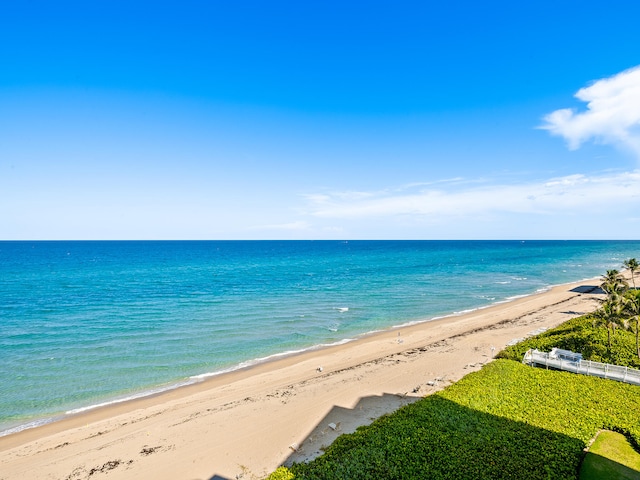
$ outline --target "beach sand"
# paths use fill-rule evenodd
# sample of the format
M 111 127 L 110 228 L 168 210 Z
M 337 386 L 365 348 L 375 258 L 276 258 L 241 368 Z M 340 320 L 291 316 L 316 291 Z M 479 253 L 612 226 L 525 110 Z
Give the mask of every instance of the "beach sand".
M 278 359 L 154 396 L 93 410 L 53 423 L 0 438 L 0 479 L 139 479 L 211 479 L 262 478 L 280 465 L 314 458 L 340 434 L 350 432 L 382 415 L 445 387 L 470 372 L 477 370 L 510 342 L 527 336 L 543 327 L 553 327 L 569 319 L 594 310 L 603 296 L 587 287 L 600 284 L 594 280 L 556 287 L 549 291 L 465 314 L 368 335 L 355 341 Z

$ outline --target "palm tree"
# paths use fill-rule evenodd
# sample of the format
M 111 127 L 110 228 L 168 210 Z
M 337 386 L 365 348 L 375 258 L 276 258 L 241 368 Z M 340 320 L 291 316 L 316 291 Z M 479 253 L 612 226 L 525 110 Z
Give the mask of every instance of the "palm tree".
M 607 269 L 607 273 L 601 277 L 602 282 L 600 286 L 607 294 L 610 299 L 625 292 L 628 288 L 628 284 L 626 280 L 622 274 L 616 269 L 608 270 Z
M 621 301 L 611 300 L 603 303 L 602 306 L 593 313 L 593 321 L 594 327 L 603 326 L 607 329 L 608 353 L 611 354 L 611 337 L 612 333 L 615 333 L 615 328 L 622 325 L 622 305 Z
M 640 358 L 640 296 L 634 289 L 634 292 L 626 297 L 623 307 L 623 313 L 630 329 L 635 334 L 636 346 L 636 350 L 639 360 Z
M 636 287 L 634 275 L 635 271 L 639 269 L 640 268 L 640 264 L 638 262 L 635 258 L 631 258 L 629 259 L 624 261 L 623 265 L 631 272 L 631 278 L 633 283 L 634 291 Z

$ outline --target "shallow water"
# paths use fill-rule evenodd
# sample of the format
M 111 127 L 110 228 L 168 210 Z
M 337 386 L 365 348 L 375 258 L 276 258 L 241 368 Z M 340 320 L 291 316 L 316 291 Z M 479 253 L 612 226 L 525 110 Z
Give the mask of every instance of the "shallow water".
M 610 268 L 619 268 L 625 258 L 640 257 L 640 241 L 275 241 L 141 242 L 0 242 L 0 430 L 7 432 L 92 406 L 164 389 L 275 355 L 351 339 L 368 332 L 478 308 L 545 289 L 553 285 L 599 276 Z

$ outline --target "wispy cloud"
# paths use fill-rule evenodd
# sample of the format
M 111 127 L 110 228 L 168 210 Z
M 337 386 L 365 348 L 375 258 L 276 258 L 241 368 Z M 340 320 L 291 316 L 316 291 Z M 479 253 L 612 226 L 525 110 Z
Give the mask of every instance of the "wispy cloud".
M 586 103 L 587 111 L 579 112 L 572 109 L 563 109 L 557 110 L 544 117 L 546 123 L 541 128 L 566 139 L 570 149 L 576 149 L 585 142 L 591 139 L 599 143 L 616 145 L 631 150 L 640 160 L 640 65 L 608 78 L 600 79 L 589 86 L 581 89 L 576 93 L 575 97 Z
M 617 207 L 632 200 L 640 202 L 640 172 L 622 172 L 588 176 L 579 174 L 534 182 L 511 184 L 496 184 L 466 185 L 458 179 L 450 184 L 427 187 L 414 185 L 405 187 L 402 191 L 391 189 L 365 194 L 359 191 L 355 196 L 349 192 L 336 192 L 307 195 L 307 213 L 315 217 L 330 218 L 366 218 L 400 216 L 405 215 L 437 218 L 452 217 L 471 217 L 479 215 L 498 213 L 511 213 L 547 215 L 587 208 L 600 210 Z

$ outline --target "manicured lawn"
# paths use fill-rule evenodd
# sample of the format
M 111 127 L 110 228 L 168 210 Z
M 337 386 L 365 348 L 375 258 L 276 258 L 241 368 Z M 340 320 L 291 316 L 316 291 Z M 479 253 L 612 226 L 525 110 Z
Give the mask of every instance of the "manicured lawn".
M 604 430 L 600 432 L 583 461 L 580 473 L 580 480 L 597 480 L 601 479 L 614 480 L 640 480 L 640 455 L 632 447 L 626 437 L 618 433 Z

